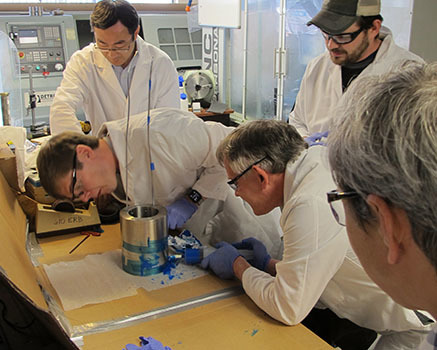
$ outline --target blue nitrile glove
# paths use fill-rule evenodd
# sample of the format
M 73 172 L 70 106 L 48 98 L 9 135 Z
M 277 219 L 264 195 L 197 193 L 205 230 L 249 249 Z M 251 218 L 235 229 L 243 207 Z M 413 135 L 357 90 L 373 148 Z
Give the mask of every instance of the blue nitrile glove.
M 236 258 L 241 255 L 231 244 L 225 242 L 221 242 L 216 245 L 217 250 L 203 259 L 200 266 L 204 269 L 210 268 L 217 276 L 223 279 L 230 279 L 234 277 L 233 264 Z
M 183 197 L 166 207 L 167 211 L 167 217 L 168 227 L 171 229 L 175 229 L 178 227 L 182 227 L 185 223 L 195 212 L 198 208 L 197 205 L 191 202 Z
M 237 249 L 242 249 L 253 250 L 253 255 L 254 255 L 253 259 L 248 261 L 251 265 L 260 270 L 264 271 L 267 265 L 271 258 L 271 257 L 268 253 L 266 248 L 263 243 L 258 240 L 254 238 L 248 238 L 241 241 L 242 242 L 238 242 L 231 244 Z
M 305 140 L 308 144 L 309 146 L 320 145 L 325 145 L 326 138 L 328 137 L 329 131 L 324 131 L 326 132 L 317 132 L 305 138 Z
M 162 343 L 155 339 L 151 337 L 139 337 L 141 341 L 139 346 L 132 344 L 127 344 L 125 348 L 122 350 L 171 350 L 171 348 L 167 346 L 163 346 Z

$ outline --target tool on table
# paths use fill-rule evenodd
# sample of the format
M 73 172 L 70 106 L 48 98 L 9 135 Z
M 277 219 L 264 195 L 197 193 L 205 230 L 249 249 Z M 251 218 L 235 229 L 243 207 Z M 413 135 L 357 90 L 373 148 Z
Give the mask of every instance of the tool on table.
M 84 231 L 80 233 L 83 235 L 87 235 L 71 250 L 70 250 L 69 254 L 73 253 L 79 246 L 83 243 L 91 236 L 101 236 L 102 231 Z
M 96 206 L 94 202 L 84 203 L 82 208 L 78 207 L 72 202 L 69 200 L 59 200 L 50 205 L 38 203 L 37 205 L 36 222 L 36 235 L 41 237 L 85 231 L 94 231 L 99 227 L 101 223 Z

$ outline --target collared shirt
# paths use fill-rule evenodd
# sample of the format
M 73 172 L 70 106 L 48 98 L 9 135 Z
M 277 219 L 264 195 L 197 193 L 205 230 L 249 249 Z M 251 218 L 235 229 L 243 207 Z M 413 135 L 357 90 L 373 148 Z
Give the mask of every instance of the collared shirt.
M 127 98 L 128 94 L 130 85 L 138 59 L 138 54 L 135 54 L 129 63 L 125 68 L 118 66 L 112 65 L 112 67 L 116 76 L 125 95 Z
M 426 339 L 420 346 L 418 349 L 419 350 L 436 350 L 437 348 L 437 325 L 435 325 L 431 331 L 429 333 Z
M 136 65 L 135 69 L 129 69 L 132 74 L 129 90 L 124 91 L 111 64 L 104 56 L 92 43 L 72 55 L 64 72 L 61 84 L 57 89 L 55 97 L 50 109 L 50 125 L 52 135 L 68 130 L 82 132 L 81 126 L 75 112 L 82 109 L 86 117 L 91 123 L 92 132 L 95 136 L 104 122 L 126 118 L 127 114 L 133 115 L 147 111 L 149 106 L 149 96 L 151 109 L 166 107 L 180 108 L 178 74 L 173 63 L 167 54 L 158 48 L 146 42 L 138 36 L 136 40 L 137 52 L 138 57 L 131 63 Z M 150 77 L 152 87 L 149 95 Z M 129 92 L 129 100 L 125 95 Z
M 326 146 L 313 146 L 304 151 L 295 162 L 287 164 L 284 181 L 284 202 L 280 221 L 283 232 L 284 250 L 282 260 L 276 264 L 276 277 L 252 267 L 248 268 L 243 274 L 242 279 L 243 287 L 247 294 L 258 306 L 272 317 L 288 325 L 293 325 L 302 321 L 315 305 L 320 308 L 327 307 L 341 318 L 346 318 L 360 326 L 372 329 L 378 332 L 402 332 L 412 330 L 420 330 L 427 331 L 414 311 L 407 309 L 396 303 L 372 281 L 362 267 L 350 245 L 345 228 L 337 224 L 326 201 L 326 193 L 335 186 L 326 159 Z M 410 340 L 416 344 L 421 342 L 413 336 Z

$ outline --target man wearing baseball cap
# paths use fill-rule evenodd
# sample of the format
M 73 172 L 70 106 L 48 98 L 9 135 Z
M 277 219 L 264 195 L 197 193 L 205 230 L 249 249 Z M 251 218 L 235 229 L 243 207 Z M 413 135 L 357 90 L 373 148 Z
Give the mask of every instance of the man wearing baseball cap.
M 322 8 L 318 14 L 306 24 L 318 26 L 325 40 L 327 51 L 310 61 L 304 74 L 294 108 L 290 114 L 289 123 L 296 127 L 300 134 L 304 137 L 317 133 L 324 133 L 329 131 L 331 123 L 337 113 L 336 109 L 346 89 L 352 84 L 359 84 L 360 77 L 374 75 L 379 75 L 408 60 L 423 61 L 420 57 L 400 47 L 395 44 L 390 30 L 382 25 L 383 18 L 380 14 L 380 0 L 324 0 Z

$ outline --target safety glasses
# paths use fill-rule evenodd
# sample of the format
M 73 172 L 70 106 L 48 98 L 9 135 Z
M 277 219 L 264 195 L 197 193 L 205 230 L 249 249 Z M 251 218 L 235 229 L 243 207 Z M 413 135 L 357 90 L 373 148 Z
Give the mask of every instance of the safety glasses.
M 242 172 L 238 175 L 226 183 L 234 190 L 237 190 L 238 186 L 238 185 L 237 181 L 244 175 L 254 167 L 252 166 L 254 166 L 260 163 L 268 157 L 266 156 L 263 157 L 263 158 L 259 160 L 252 164 Z
M 73 160 L 72 171 L 72 178 L 71 187 L 72 199 L 73 201 L 78 197 L 75 197 L 74 192 L 75 187 L 77 180 L 76 168 L 77 158 L 76 147 L 74 150 Z
M 343 192 L 334 190 L 327 193 L 327 199 L 331 209 L 332 213 L 339 224 L 346 227 L 346 219 L 343 204 L 340 200 L 348 198 L 352 198 L 360 195 L 355 191 L 351 191 Z
M 340 45 L 350 43 L 355 40 L 356 37 L 362 32 L 364 28 L 361 28 L 357 30 L 357 31 L 349 33 L 334 34 L 330 34 L 323 31 L 321 31 L 322 34 L 325 39 L 325 40 L 329 41 L 331 39 L 336 43 Z

